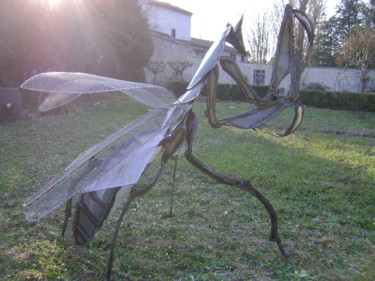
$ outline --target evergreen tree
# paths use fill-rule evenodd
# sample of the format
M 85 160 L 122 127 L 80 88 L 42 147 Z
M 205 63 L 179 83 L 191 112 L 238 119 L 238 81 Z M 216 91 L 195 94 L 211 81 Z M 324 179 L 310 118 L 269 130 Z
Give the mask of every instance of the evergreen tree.
M 316 52 L 314 53 L 313 64 L 321 66 L 336 66 L 335 60 L 339 53 L 341 47 L 352 31 L 364 24 L 364 3 L 360 0 L 342 0 L 336 9 L 336 14 L 324 23 L 320 33 L 317 37 L 315 42 L 316 46 Z
M 152 40 L 148 28 L 147 19 L 140 7 L 137 0 L 65 0 L 53 7 L 49 7 L 46 1 L 36 0 L 1 0 L 0 5 L 0 85 L 17 86 L 25 79 L 36 73 L 46 71 L 78 71 L 135 81 L 144 81 L 144 74 L 143 69 L 152 55 Z
M 371 1 L 367 4 L 369 5 L 364 5 L 363 9 L 364 19 L 364 23 L 367 28 L 375 28 L 375 0 L 369 0 Z
M 337 34 L 339 37 L 340 45 L 344 42 L 345 38 L 349 36 L 351 31 L 360 26 L 361 26 L 362 20 L 363 2 L 360 0 L 344 0 L 337 6 L 336 21 Z
M 34 46 L 39 43 L 37 34 L 40 34 L 41 28 L 38 27 L 45 14 L 44 6 L 40 5 L 40 1 L 32 0 L 28 1 L 18 0 L 2 0 L 0 3 L 0 86 L 18 86 L 20 82 L 24 80 L 32 71 L 30 54 Z
M 337 18 L 332 17 L 323 24 L 323 28 L 321 28 L 320 32 L 315 40 L 315 50 L 313 55 L 312 64 L 322 66 L 334 66 L 336 65 L 335 61 L 340 45 L 339 41 L 337 39 L 338 35 L 337 26 Z

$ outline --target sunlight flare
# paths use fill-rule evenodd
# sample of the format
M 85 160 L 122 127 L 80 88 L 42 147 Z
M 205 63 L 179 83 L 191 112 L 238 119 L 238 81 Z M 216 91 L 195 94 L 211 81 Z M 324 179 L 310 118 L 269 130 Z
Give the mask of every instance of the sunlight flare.
M 46 1 L 47 3 L 50 7 L 56 6 L 62 1 L 60 0 L 48 0 Z

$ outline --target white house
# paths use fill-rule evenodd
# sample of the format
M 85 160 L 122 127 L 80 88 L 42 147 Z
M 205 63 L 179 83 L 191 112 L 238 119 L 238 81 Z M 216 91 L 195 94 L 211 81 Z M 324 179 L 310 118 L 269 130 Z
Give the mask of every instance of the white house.
M 198 67 L 203 57 L 213 42 L 190 37 L 190 34 L 192 13 L 180 8 L 167 3 L 151 0 L 142 0 L 143 6 L 148 14 L 149 22 L 152 31 L 154 47 L 154 53 L 151 59 L 154 62 L 163 62 L 165 66 L 164 70 L 156 75 L 156 83 L 164 85 L 171 81 L 175 80 L 174 74 L 172 68 L 168 66 L 168 62 L 175 61 L 187 61 L 193 64 L 184 71 L 182 79 L 186 81 L 190 81 Z M 345 91 L 359 91 L 360 87 L 360 71 L 357 69 L 347 69 L 331 67 L 307 67 L 303 73 L 301 79 L 301 86 L 302 88 L 310 83 L 318 83 L 328 88 L 328 90 Z M 269 85 L 272 72 L 272 65 L 268 64 L 248 63 L 242 55 L 236 50 L 227 45 L 222 55 L 234 57 L 242 72 L 250 84 L 259 85 Z M 231 84 L 236 83 L 224 71 L 220 70 L 219 83 L 227 83 Z M 286 91 L 289 89 L 290 79 L 287 77 L 281 82 L 280 87 Z M 154 74 L 146 69 L 146 77 L 148 82 L 152 83 L 154 78 Z M 371 71 L 369 75 L 375 81 L 375 71 Z M 223 32 L 225 25 L 223 21 Z
M 144 8 L 147 13 L 152 34 L 154 46 L 154 53 L 151 59 L 152 62 L 163 62 L 165 65 L 165 69 L 156 75 L 156 83 L 164 85 L 176 79 L 174 72 L 170 66 L 169 68 L 168 62 L 181 61 L 192 62 L 192 66 L 188 68 L 184 71 L 182 79 L 185 81 L 190 81 L 207 51 L 211 45 L 212 42 L 191 37 L 191 19 L 192 13 L 183 9 L 161 1 L 143 0 L 142 3 Z M 245 60 L 237 50 L 229 46 L 226 46 L 223 55 L 231 56 L 239 62 Z M 146 69 L 146 78 L 151 84 L 154 80 L 154 74 Z M 228 81 L 221 77 L 220 83 L 225 83 Z M 224 32 L 225 25 L 222 27 Z
M 184 40 L 190 40 L 191 20 L 192 13 L 167 3 L 156 1 L 148 1 L 148 16 L 150 27 L 153 31 L 159 32 L 170 36 L 177 39 Z

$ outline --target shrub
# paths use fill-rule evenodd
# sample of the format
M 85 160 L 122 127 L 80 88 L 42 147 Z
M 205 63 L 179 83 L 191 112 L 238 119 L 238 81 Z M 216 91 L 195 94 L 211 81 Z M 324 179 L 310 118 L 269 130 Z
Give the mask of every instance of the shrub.
M 375 93 L 362 93 L 340 92 L 313 90 L 305 90 L 301 90 L 303 102 L 306 105 L 317 107 L 325 108 L 366 111 L 375 111 Z M 242 92 L 237 85 L 219 84 L 217 91 L 217 98 L 220 100 L 244 101 L 248 100 Z M 169 87 L 177 97 L 181 96 L 186 90 L 188 83 L 184 82 L 173 82 Z M 264 96 L 267 93 L 269 86 L 252 86 L 257 93 Z M 207 96 L 207 90 L 205 86 L 201 95 L 202 96 Z
M 217 90 L 217 98 L 220 100 L 244 101 L 248 100 L 247 99 L 246 95 L 241 91 L 237 85 L 233 84 L 219 84 Z M 173 82 L 169 87 L 172 92 L 178 97 L 182 95 L 186 90 L 188 83 L 184 82 Z M 269 86 L 252 86 L 256 92 L 263 96 L 267 93 Z M 207 90 L 205 86 L 200 96 L 207 96 Z
M 326 91 L 310 90 L 302 90 L 303 98 L 303 104 L 307 105 L 324 108 L 341 109 L 351 110 L 370 111 L 375 111 L 375 93 L 363 93 L 341 92 Z
M 329 87 L 317 82 L 313 83 L 309 83 L 306 85 L 307 84 L 303 84 L 303 89 L 314 90 L 325 91 L 331 88 L 329 88 Z

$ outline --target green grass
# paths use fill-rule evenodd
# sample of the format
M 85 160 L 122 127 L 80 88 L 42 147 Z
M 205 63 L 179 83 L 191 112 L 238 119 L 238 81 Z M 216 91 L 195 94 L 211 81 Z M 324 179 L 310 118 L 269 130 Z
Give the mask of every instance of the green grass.
M 203 162 L 222 173 L 250 180 L 254 186 L 266 196 L 273 205 L 279 216 L 279 233 L 290 258 L 282 259 L 274 243 L 267 241 L 270 228 L 268 215 L 262 205 L 254 198 L 238 189 L 219 184 L 194 168 L 181 156 L 179 161 L 173 217 L 168 217 L 170 200 L 173 163 L 169 163 L 164 175 L 149 193 L 133 202 L 119 234 L 114 269 L 115 280 L 372 280 L 375 275 L 375 191 L 375 114 L 307 108 L 304 123 L 295 134 L 285 138 L 275 138 L 264 132 L 281 132 L 292 118 L 293 109 L 284 113 L 261 131 L 248 131 L 230 128 L 211 129 L 203 113 L 205 105 L 199 102 L 196 107 L 200 122 L 194 149 L 196 154 Z M 109 243 L 117 217 L 106 223 L 88 247 L 73 247 L 70 230 L 64 238 L 59 234 L 63 218 L 63 207 L 43 219 L 38 224 L 25 222 L 23 201 L 59 173 L 82 151 L 121 127 L 143 108 L 134 104 L 125 108 L 117 98 L 106 98 L 107 110 L 91 101 L 73 108 L 73 112 L 66 115 L 44 117 L 39 119 L 0 124 L 0 280 L 104 280 Z M 217 110 L 226 115 L 247 110 L 245 103 L 220 103 Z

